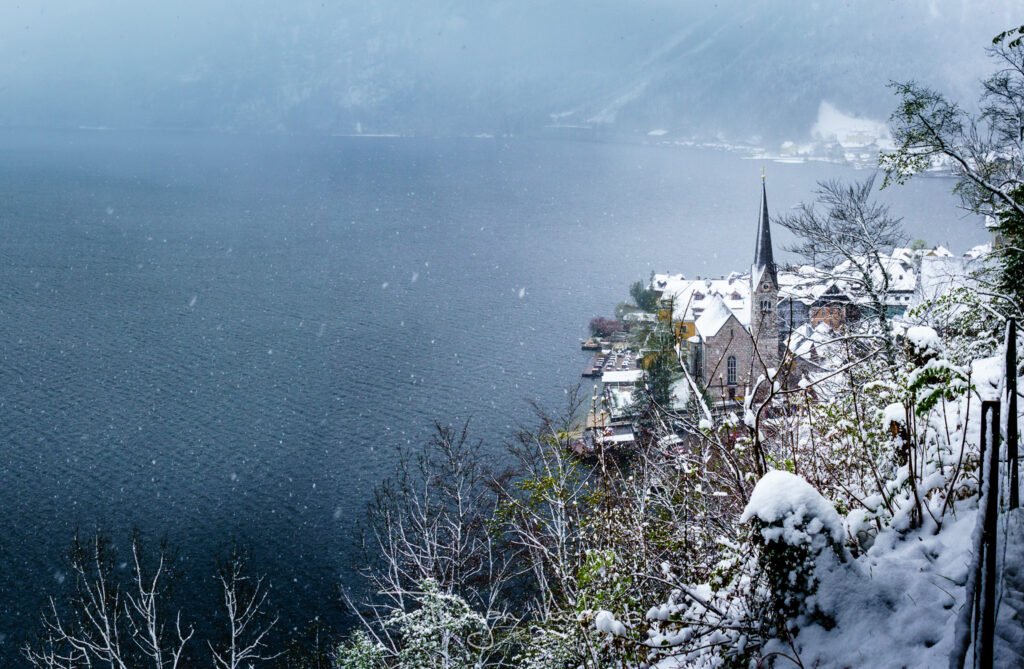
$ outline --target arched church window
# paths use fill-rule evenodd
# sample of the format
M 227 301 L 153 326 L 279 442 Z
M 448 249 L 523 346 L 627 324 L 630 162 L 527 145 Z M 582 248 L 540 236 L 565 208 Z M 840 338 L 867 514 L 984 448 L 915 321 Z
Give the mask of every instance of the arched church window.
M 767 299 L 761 299 L 761 311 L 765 313 L 769 313 L 772 309 L 772 305 L 771 300 Z
M 737 368 L 735 356 L 729 356 L 727 360 L 727 385 L 736 385 L 737 381 Z

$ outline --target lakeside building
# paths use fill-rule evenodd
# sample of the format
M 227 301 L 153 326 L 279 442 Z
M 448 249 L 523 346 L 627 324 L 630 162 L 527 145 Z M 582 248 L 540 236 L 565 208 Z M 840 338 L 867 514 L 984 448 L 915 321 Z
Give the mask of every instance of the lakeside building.
M 868 282 L 876 286 L 889 285 L 881 299 L 888 316 L 895 318 L 957 285 L 967 285 L 992 248 L 988 245 L 976 247 L 960 258 L 941 246 L 933 249 L 897 248 L 874 264 L 870 276 L 862 276 L 854 262 L 846 261 L 829 270 L 810 265 L 778 267 L 774 260 L 766 187 L 762 179 L 762 193 L 752 266 L 747 274 L 733 273 L 724 277 L 687 279 L 683 274 L 654 274 L 650 287 L 661 294 L 662 304 L 670 309 L 680 360 L 689 376 L 718 410 L 737 407 L 762 377 L 773 377 L 787 350 L 796 363 L 788 381 L 795 384 L 804 372 L 823 368 L 827 356 L 820 349 L 840 330 L 875 309 L 864 288 Z

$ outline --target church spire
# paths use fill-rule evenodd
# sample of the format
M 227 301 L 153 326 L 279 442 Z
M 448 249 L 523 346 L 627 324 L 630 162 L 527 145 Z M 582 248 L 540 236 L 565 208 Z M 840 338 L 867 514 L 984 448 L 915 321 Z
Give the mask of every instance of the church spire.
M 762 200 L 757 232 L 753 269 L 755 274 L 759 276 L 766 272 L 777 284 L 777 279 L 772 246 L 766 193 L 765 176 L 762 169 Z

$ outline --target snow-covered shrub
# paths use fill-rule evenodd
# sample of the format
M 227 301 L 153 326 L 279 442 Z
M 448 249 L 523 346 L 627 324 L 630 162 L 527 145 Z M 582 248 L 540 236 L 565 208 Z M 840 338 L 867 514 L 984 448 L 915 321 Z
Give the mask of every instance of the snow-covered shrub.
M 939 529 L 951 501 L 964 492 L 965 477 L 973 471 L 976 442 L 967 435 L 968 425 L 980 409 L 974 399 L 973 373 L 971 364 L 956 364 L 947 353 L 949 348 L 941 339 L 935 329 L 927 326 L 907 327 L 900 366 L 891 382 L 871 384 L 870 388 L 875 404 L 876 425 L 888 435 L 892 460 L 878 462 L 881 484 L 874 494 L 865 497 L 864 503 L 874 518 L 901 531 L 921 527 L 925 522 Z
M 936 331 L 945 345 L 946 355 L 955 363 L 961 365 L 967 364 L 972 360 L 993 355 L 1002 338 L 1002 320 L 993 316 L 993 308 L 999 308 L 999 304 L 992 304 L 988 297 L 971 288 L 955 287 L 931 300 L 925 301 L 909 310 L 904 317 L 909 321 L 926 325 Z
M 643 643 L 648 649 L 647 659 L 651 667 L 686 667 L 696 669 L 749 669 L 756 665 L 762 642 L 757 623 L 758 612 L 751 609 L 751 602 L 764 600 L 768 594 L 759 581 L 757 561 L 749 547 L 725 542 L 723 558 L 714 570 L 714 575 L 708 583 L 686 584 L 680 582 L 664 602 L 649 609 L 645 617 L 648 623 L 647 638 Z
M 401 639 L 397 669 L 463 669 L 481 665 L 481 654 L 489 645 L 487 622 L 459 596 L 442 592 L 435 581 L 428 579 L 420 583 L 421 591 L 414 596 L 418 607 L 410 611 L 395 611 L 387 622 L 388 627 L 394 630 Z
M 571 667 L 581 665 L 580 657 L 571 638 L 571 634 L 548 627 L 534 627 L 522 641 L 523 650 L 515 659 L 514 665 L 522 669 L 549 669 L 553 667 Z
M 754 529 L 754 543 L 760 547 L 760 562 L 770 593 L 777 635 L 784 635 L 788 630 L 782 625 L 792 625 L 801 616 L 825 625 L 829 624 L 828 616 L 814 605 L 814 595 L 819 585 L 815 572 L 818 559 L 843 558 L 842 544 L 844 533 L 842 521 L 832 505 L 801 477 L 781 470 L 767 472 L 757 484 L 739 522 L 752 522 Z
M 849 537 L 856 548 L 868 549 L 877 533 L 889 525 L 905 531 L 927 523 L 939 529 L 952 500 L 972 492 L 971 478 L 975 465 L 976 440 L 968 437 L 968 426 L 978 413 L 971 363 L 952 353 L 957 344 L 946 341 L 936 328 L 923 324 L 906 327 L 900 336 L 903 345 L 897 347 L 894 368 L 869 358 L 854 362 L 814 385 L 816 398 L 806 406 L 802 442 L 804 451 L 801 466 L 796 470 L 832 500 L 843 514 L 853 513 Z
M 646 565 L 635 556 L 623 556 L 615 548 L 585 549 L 571 585 L 574 604 L 567 602 L 550 611 L 542 622 L 531 629 L 516 666 L 541 668 L 558 667 L 577 667 L 632 666 L 644 656 L 643 648 L 637 648 L 635 627 L 643 621 L 642 597 L 644 592 L 651 592 L 638 579 Z
M 634 580 L 631 561 L 621 559 L 615 549 L 611 548 L 603 550 L 585 549 L 583 562 L 577 572 L 578 596 L 578 611 L 590 616 L 593 611 L 605 608 L 617 608 L 621 610 L 629 604 L 633 594 Z
M 357 630 L 337 649 L 334 662 L 334 669 L 380 669 L 385 666 L 384 661 L 385 652 L 383 647 L 371 639 L 367 633 L 361 630 Z

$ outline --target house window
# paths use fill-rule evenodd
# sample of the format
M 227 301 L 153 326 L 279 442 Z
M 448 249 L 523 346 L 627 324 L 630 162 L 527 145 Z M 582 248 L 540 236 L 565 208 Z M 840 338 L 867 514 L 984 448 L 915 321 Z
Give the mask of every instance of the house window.
M 729 356 L 727 360 L 727 385 L 736 385 L 737 381 L 736 366 L 736 360 L 735 356 Z

